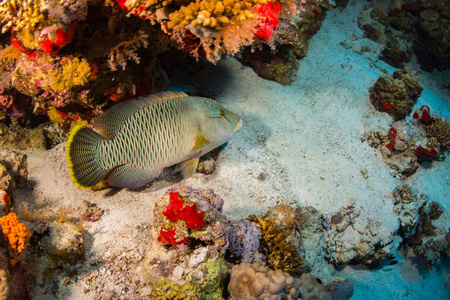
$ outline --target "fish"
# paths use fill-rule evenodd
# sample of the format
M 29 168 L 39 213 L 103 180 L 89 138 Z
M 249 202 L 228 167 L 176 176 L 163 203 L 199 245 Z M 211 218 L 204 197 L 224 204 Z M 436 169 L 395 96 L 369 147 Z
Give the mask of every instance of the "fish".
M 169 91 L 130 100 L 117 104 L 101 115 L 94 122 L 92 128 L 81 125 L 77 125 L 72 129 L 66 145 L 66 158 L 69 169 L 70 178 L 75 186 L 82 189 L 90 189 L 104 179 L 109 186 L 124 188 L 136 188 L 144 186 L 159 176 L 166 167 L 177 165 L 175 172 L 181 171 L 184 178 L 188 178 L 194 174 L 198 165 L 199 157 L 229 141 L 242 124 L 241 118 L 225 108 L 213 99 L 193 96 L 188 96 L 185 92 Z

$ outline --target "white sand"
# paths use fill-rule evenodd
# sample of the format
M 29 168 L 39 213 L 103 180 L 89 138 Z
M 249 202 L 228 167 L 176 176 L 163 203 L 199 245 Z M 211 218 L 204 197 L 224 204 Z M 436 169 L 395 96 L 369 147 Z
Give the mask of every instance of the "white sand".
M 211 188 L 225 200 L 224 211 L 227 216 L 235 219 L 244 218 L 251 214 L 264 214 L 268 208 L 280 203 L 312 206 L 324 213 L 335 213 L 352 202 L 360 211 L 359 222 L 379 221 L 377 232 L 381 237 L 387 237 L 399 227 L 389 195 L 399 181 L 391 175 L 391 170 L 382 160 L 378 151 L 364 142 L 364 136 L 373 131 L 388 131 L 393 119 L 375 110 L 368 100 L 368 90 L 382 73 L 370 60 L 339 45 L 340 41 L 350 43 L 350 36 L 363 37 L 355 21 L 358 13 L 352 1 L 344 12 L 333 10 L 329 11 L 321 29 L 312 40 L 308 54 L 302 61 L 297 80 L 290 86 L 283 86 L 257 77 L 253 70 L 230 58 L 224 59 L 198 76 L 200 85 L 215 96 L 219 102 L 242 117 L 244 125 L 220 154 L 216 172 L 211 175 L 198 174 L 184 181 L 166 171 L 163 178 L 138 191 L 110 189 L 98 192 L 77 190 L 69 179 L 64 153 L 64 144 L 45 152 L 33 151 L 28 153 L 30 189 L 17 192 L 17 203 L 30 202 L 35 207 L 81 206 L 83 200 L 93 202 L 108 212 L 88 229 L 87 263 L 128 250 L 132 253 L 143 253 L 146 241 L 146 225 L 151 219 L 153 202 L 172 185 L 186 185 L 196 188 Z M 428 273 L 398 255 L 399 264 L 370 271 L 364 268 L 347 267 L 340 273 L 355 283 L 355 299 L 426 299 L 428 291 L 437 289 L 435 298 L 450 298 L 450 291 L 444 288 L 444 278 L 449 271 L 439 267 Z M 440 203 L 447 211 L 440 219 L 448 225 L 450 159 L 435 163 L 428 169 L 423 168 L 405 181 L 419 192 Z M 432 77 L 421 73 L 425 89 L 416 106 L 427 104 L 433 110 L 449 118 L 448 91 L 436 90 L 439 86 Z M 69 285 L 66 299 L 88 299 L 83 290 L 88 284 L 81 278 L 99 271 L 80 273 L 78 282 Z M 99 281 L 104 290 L 115 290 L 114 274 L 110 274 L 111 282 Z M 391 72 L 395 69 L 379 60 L 376 65 Z M 266 180 L 258 180 L 259 174 L 264 174 Z

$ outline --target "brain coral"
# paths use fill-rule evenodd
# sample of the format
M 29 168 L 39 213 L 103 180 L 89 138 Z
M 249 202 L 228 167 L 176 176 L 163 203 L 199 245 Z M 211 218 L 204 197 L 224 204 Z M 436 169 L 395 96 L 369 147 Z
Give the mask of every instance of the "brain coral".
M 331 299 L 331 297 L 322 285 L 317 281 L 316 277 L 310 274 L 304 274 L 299 278 L 295 278 L 280 270 L 275 271 L 256 263 L 251 264 L 247 263 L 241 263 L 233 268 L 229 285 L 229 291 L 232 300 L 245 299 L 299 299 Z

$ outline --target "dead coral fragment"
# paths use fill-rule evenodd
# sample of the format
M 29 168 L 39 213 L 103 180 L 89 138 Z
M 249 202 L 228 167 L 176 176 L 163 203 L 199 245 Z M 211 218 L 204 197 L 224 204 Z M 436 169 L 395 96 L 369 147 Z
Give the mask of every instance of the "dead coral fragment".
M 26 247 L 30 238 L 31 234 L 30 230 L 22 223 L 21 224 L 19 219 L 15 213 L 10 213 L 0 219 L 0 225 L 2 228 L 3 232 L 9 243 L 9 254 L 11 259 L 10 261 L 11 265 L 15 265 L 20 259 L 20 255 Z

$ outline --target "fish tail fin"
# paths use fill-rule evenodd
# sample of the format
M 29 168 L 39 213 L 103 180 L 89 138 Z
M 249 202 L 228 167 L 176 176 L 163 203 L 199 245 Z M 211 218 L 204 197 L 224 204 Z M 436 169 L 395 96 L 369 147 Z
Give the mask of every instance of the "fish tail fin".
M 89 189 L 101 181 L 107 174 L 109 170 L 106 170 L 100 163 L 97 158 L 98 142 L 104 139 L 101 135 L 89 128 L 81 125 L 77 125 L 72 130 L 66 145 L 66 157 L 69 168 L 70 177 L 75 186 L 81 189 Z

